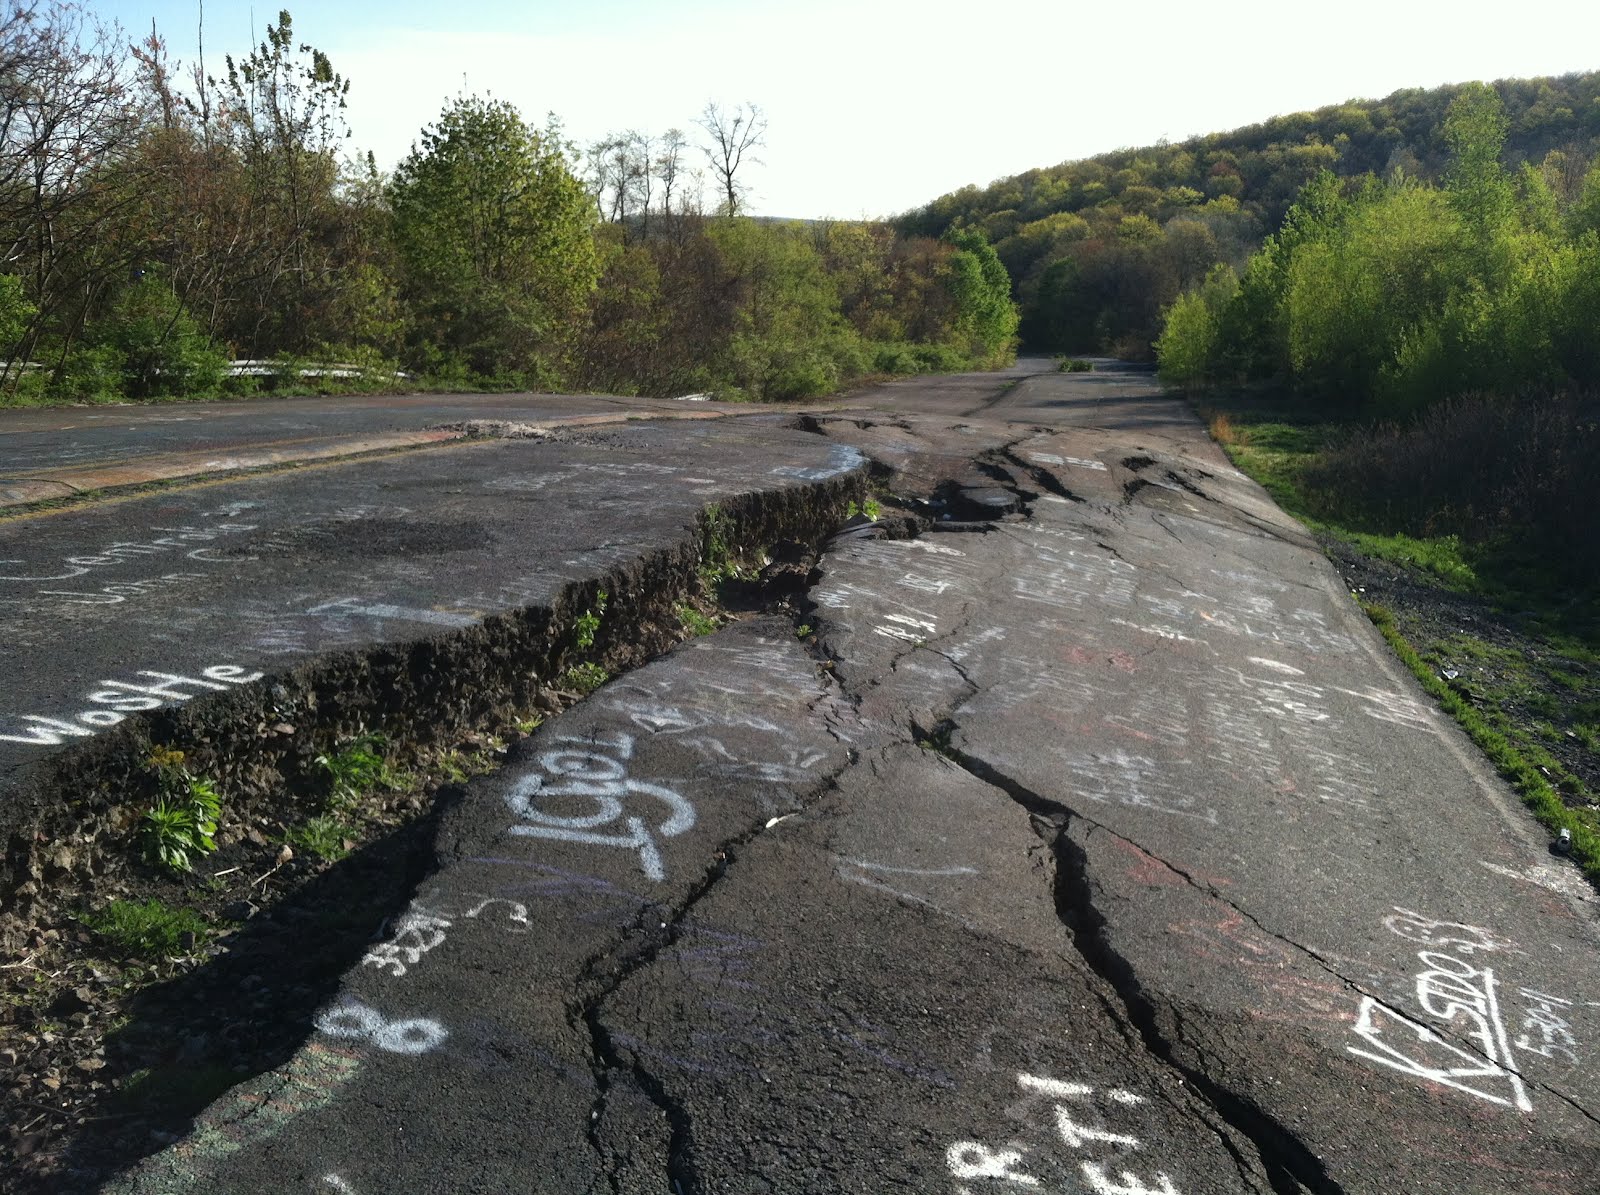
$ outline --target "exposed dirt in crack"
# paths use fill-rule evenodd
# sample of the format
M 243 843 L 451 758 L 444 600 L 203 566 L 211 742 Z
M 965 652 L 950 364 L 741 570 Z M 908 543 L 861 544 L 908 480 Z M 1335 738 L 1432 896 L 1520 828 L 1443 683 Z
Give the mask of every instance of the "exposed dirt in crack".
M 1067 487 L 1048 469 L 1024 460 L 1015 452 L 1014 447 L 1009 447 L 1004 450 L 1005 459 L 1037 486 L 1042 493 L 1047 493 L 1074 503 L 1085 503 L 1087 500 Z

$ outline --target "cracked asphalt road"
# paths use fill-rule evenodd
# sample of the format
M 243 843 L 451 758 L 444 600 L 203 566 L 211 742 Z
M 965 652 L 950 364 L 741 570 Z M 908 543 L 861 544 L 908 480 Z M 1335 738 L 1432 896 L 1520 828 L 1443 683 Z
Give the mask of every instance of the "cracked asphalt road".
M 383 927 L 286 1067 L 224 1095 L 187 1137 L 109 1187 L 118 1192 L 881 1192 L 1015 1193 L 1534 1192 L 1588 1195 L 1600 1188 L 1600 920 L 1593 892 L 1548 854 L 1534 825 L 1453 725 L 1425 703 L 1301 529 L 1228 465 L 1187 412 L 1134 372 L 1108 371 L 890 386 L 807 424 L 813 438 L 862 453 L 932 528 L 914 540 L 850 533 L 834 542 L 806 596 L 804 641 L 788 619 L 755 618 L 686 644 L 547 723 L 449 811 L 438 837 L 436 870 Z

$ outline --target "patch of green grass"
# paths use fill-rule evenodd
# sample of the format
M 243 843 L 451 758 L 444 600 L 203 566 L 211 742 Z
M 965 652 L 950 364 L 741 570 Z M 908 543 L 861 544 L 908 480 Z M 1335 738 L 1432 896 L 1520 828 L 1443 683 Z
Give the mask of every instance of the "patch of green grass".
M 1589 687 L 1589 681 L 1584 677 L 1564 671 L 1558 668 L 1552 668 L 1548 673 L 1550 679 L 1560 686 L 1570 691 L 1577 692 L 1582 692 Z
M 1483 589 L 1477 571 L 1465 554 L 1459 537 L 1450 535 L 1428 538 L 1419 538 L 1401 533 L 1381 535 L 1349 529 L 1307 516 L 1304 521 L 1317 528 L 1331 531 L 1370 557 L 1415 568 L 1438 579 L 1454 592 L 1477 593 Z
M 347 857 L 349 850 L 345 844 L 352 836 L 352 828 L 340 818 L 330 813 L 314 817 L 288 830 L 284 839 L 289 845 L 327 861 L 333 862 Z
M 719 625 L 715 619 L 704 614 L 688 602 L 678 603 L 675 609 L 678 617 L 684 629 L 694 636 L 703 636 L 714 632 Z
M 1091 361 L 1073 358 L 1058 358 L 1058 371 L 1070 373 L 1091 372 L 1095 369 Z
M 1402 661 L 1409 667 L 1420 683 L 1460 725 L 1519 794 L 1543 826 L 1554 834 L 1565 828 L 1572 834 L 1572 856 L 1592 880 L 1600 881 L 1600 819 L 1593 810 L 1569 809 L 1538 767 L 1511 739 L 1490 725 L 1486 718 L 1445 680 L 1411 646 L 1396 628 L 1393 616 L 1384 606 L 1365 602 L 1362 607 Z
M 814 628 L 809 624 L 801 624 L 796 629 L 796 637 L 802 641 L 814 635 Z
M 1600 588 L 1576 592 L 1568 574 L 1529 535 L 1507 534 L 1468 543 L 1453 535 L 1398 534 L 1399 521 L 1365 507 L 1357 495 L 1312 490 L 1305 473 L 1360 434 L 1367 417 L 1357 408 L 1321 403 L 1279 394 L 1213 394 L 1195 408 L 1234 464 L 1266 489 L 1277 504 L 1311 528 L 1346 541 L 1366 555 L 1412 568 L 1441 582 L 1454 591 L 1481 597 L 1519 614 L 1573 659 L 1600 663 Z
M 587 695 L 605 683 L 609 678 L 609 674 L 599 664 L 585 663 L 570 667 L 561 675 L 559 684 L 563 687 Z
M 847 520 L 861 515 L 871 521 L 876 521 L 881 518 L 883 510 L 882 505 L 877 499 L 869 496 L 859 504 L 853 500 L 848 505 L 845 516 Z
M 1502 670 L 1527 672 L 1527 657 L 1517 649 L 1491 644 L 1475 636 L 1462 633 L 1455 633 L 1430 645 L 1429 654 L 1436 654 L 1444 663 L 1469 661 L 1493 666 Z
M 383 735 L 371 734 L 355 740 L 338 751 L 317 756 L 314 763 L 330 779 L 329 808 L 337 812 L 350 811 L 359 806 L 367 796 L 381 788 L 393 790 L 403 786 L 404 778 L 392 770 L 379 751 L 384 741 Z
M 185 933 L 193 934 L 198 941 L 207 933 L 207 923 L 191 909 L 169 907 L 158 899 L 152 898 L 142 903 L 124 900 L 113 900 L 101 911 L 84 915 L 82 919 L 87 927 L 116 949 L 126 954 L 143 958 L 158 959 L 177 954 L 182 948 L 182 938 Z

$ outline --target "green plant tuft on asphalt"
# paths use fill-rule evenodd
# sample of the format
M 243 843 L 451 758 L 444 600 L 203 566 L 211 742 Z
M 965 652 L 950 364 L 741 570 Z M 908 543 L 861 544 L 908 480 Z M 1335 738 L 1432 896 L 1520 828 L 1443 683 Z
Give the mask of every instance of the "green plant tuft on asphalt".
M 797 639 L 804 640 L 814 635 L 814 628 L 809 624 L 801 624 L 797 627 L 795 632 Z
M 848 504 L 845 516 L 846 520 L 859 516 L 863 516 L 869 520 L 876 521 L 882 516 L 883 509 L 881 503 L 873 497 L 869 497 L 859 504 L 853 500 Z
M 84 915 L 82 920 L 88 928 L 127 955 L 150 959 L 161 959 L 178 953 L 182 948 L 183 934 L 193 934 L 198 941 L 207 931 L 206 922 L 192 910 L 166 906 L 160 899 L 152 898 L 142 903 L 124 900 L 113 900 L 101 911 Z

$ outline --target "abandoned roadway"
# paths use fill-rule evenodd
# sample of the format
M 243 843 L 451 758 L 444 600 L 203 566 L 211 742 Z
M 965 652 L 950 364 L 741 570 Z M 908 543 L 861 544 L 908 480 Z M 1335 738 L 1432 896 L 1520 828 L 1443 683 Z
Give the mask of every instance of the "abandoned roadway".
M 1396 662 L 1307 534 L 1225 461 L 1190 414 L 1134 370 L 1063 376 L 1026 366 L 1010 374 L 909 381 L 854 396 L 836 411 L 571 430 L 546 438 L 476 442 L 139 495 L 0 523 L 0 610 L 8 640 L 0 777 L 12 863 L 68 827 L 64 791 L 111 793 L 153 741 L 185 746 L 229 787 L 292 774 L 296 752 L 366 731 L 439 735 L 526 706 L 540 671 L 566 663 L 567 628 L 606 591 L 605 636 L 653 641 L 719 546 L 788 548 L 838 527 L 873 479 L 895 517 L 834 536 L 784 613 L 744 618 L 623 673 L 522 740 L 441 815 L 431 870 L 327 992 L 294 1058 L 219 1098 L 184 1137 L 108 1183 L 112 1192 L 919 1192 L 923 1193 L 1532 1192 L 1590 1195 L 1600 1188 L 1600 906 L 1506 788 Z M 48 869 L 7 879 L 8 918 L 49 902 Z M 113 835 L 119 810 L 78 797 L 71 819 Z

